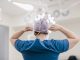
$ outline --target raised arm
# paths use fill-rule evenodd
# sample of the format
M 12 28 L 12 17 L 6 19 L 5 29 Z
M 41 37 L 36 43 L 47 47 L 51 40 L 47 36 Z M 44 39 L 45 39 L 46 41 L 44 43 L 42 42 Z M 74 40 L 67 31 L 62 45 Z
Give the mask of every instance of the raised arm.
M 19 40 L 19 38 L 23 33 L 28 31 L 32 31 L 32 28 L 30 27 L 26 27 L 26 28 L 15 33 L 14 33 L 10 39 L 12 44 L 14 45 L 15 42 L 18 38 Z
M 52 25 L 49 29 L 52 31 L 59 31 L 63 33 L 67 38 L 69 42 L 69 48 L 71 48 L 75 45 L 80 41 L 80 38 L 71 31 L 64 27 L 60 25 L 56 24 L 54 25 Z

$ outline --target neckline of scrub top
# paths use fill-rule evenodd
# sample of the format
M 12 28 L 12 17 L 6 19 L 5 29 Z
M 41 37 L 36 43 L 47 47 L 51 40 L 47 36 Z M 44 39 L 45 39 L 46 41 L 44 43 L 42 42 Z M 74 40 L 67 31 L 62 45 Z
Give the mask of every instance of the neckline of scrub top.
M 43 41 L 47 41 L 45 40 L 42 41 L 38 38 L 36 38 L 32 44 L 30 44 L 32 45 L 25 50 L 29 50 L 34 46 L 38 46 L 36 45 L 37 43 L 39 47 L 40 46 L 42 46 L 42 48 L 52 51 L 53 51 L 53 50 L 46 47 L 43 43 Z

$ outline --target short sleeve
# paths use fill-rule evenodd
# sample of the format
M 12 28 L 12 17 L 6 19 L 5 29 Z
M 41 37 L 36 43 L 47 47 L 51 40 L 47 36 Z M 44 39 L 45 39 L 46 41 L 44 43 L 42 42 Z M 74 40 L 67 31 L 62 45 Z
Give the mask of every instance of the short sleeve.
M 69 41 L 66 39 L 62 40 L 51 40 L 52 46 L 57 53 L 61 53 L 67 51 L 69 48 Z
M 21 52 L 25 50 L 31 45 L 32 41 L 23 41 L 19 39 L 17 39 L 14 45 L 16 49 L 20 52 Z

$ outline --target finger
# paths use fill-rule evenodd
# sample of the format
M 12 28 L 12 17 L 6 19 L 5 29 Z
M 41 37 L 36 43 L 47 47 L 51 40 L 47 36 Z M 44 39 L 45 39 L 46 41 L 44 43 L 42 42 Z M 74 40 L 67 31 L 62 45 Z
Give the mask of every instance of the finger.
M 34 29 L 30 27 L 26 27 L 26 31 L 27 30 L 31 29 L 30 30 Z
M 25 30 L 28 31 L 33 31 L 31 30 Z
M 31 27 L 25 27 L 28 28 L 33 28 Z
M 49 29 L 56 28 L 54 27 L 50 27 Z
M 55 29 L 48 29 L 52 31 L 58 31 Z
M 53 28 L 55 25 L 52 25 Z
M 32 28 L 30 28 L 26 30 L 30 31 L 34 31 L 33 30 Z
M 55 27 L 51 27 L 48 29 L 55 29 Z
M 58 30 L 55 28 L 51 28 L 48 30 Z

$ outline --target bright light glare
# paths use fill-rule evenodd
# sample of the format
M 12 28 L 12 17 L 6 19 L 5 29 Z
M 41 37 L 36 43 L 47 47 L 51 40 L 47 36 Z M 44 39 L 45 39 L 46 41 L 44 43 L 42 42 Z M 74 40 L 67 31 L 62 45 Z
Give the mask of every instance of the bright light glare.
M 13 0 L 8 0 L 10 2 Z
M 30 4 L 26 4 L 14 2 L 11 2 L 15 5 L 16 5 L 21 8 L 27 11 L 32 11 L 34 7 Z
M 53 17 L 49 14 L 41 13 L 43 14 L 38 15 L 35 19 L 35 21 L 37 21 L 41 19 L 45 18 L 49 24 L 55 24 L 56 23 L 54 19 L 54 17 Z
M 48 22 L 51 24 L 55 24 L 56 23 L 54 19 L 54 17 L 52 17 L 49 13 L 48 16 Z

